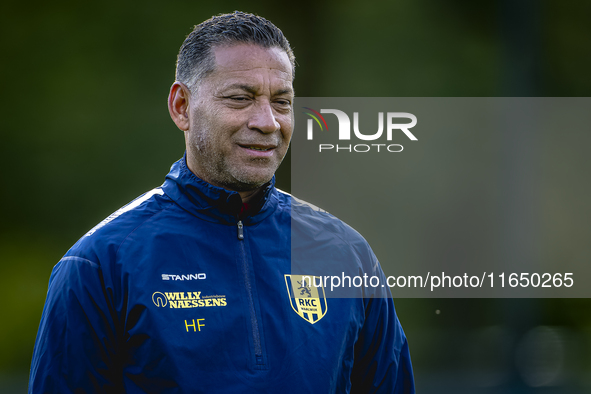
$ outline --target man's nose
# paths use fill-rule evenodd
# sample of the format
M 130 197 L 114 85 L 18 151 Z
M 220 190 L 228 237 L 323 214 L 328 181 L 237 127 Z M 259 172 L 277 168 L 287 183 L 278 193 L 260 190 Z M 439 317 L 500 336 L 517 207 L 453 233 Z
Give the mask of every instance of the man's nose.
M 276 118 L 272 107 L 270 102 L 261 100 L 254 106 L 253 111 L 249 120 L 248 124 L 248 128 L 257 130 L 263 133 L 271 133 L 276 131 L 280 129 L 280 125 Z

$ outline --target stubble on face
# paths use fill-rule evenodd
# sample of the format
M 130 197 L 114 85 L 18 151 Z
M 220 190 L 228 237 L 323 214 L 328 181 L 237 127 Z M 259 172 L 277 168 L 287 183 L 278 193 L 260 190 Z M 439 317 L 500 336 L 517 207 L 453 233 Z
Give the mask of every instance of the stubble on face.
M 197 133 L 191 133 L 191 144 L 195 149 L 195 156 L 199 158 L 193 159 L 199 163 L 201 178 L 212 184 L 236 191 L 247 191 L 255 189 L 268 182 L 272 176 L 265 176 L 261 179 L 253 176 L 247 167 L 239 165 L 233 165 L 223 152 L 218 149 L 215 143 L 216 135 L 221 130 L 214 130 L 202 121 L 195 127 L 201 130 Z M 255 158 L 250 160 L 253 162 L 260 161 L 260 166 L 266 165 L 268 160 Z M 196 112 L 198 119 L 206 119 L 206 116 Z M 279 162 L 276 167 L 281 163 Z M 272 173 L 277 169 L 275 168 Z
M 190 128 L 186 135 L 188 166 L 197 176 L 214 185 L 237 191 L 247 191 L 257 189 L 270 180 L 287 152 L 292 130 L 292 109 L 293 91 L 291 83 L 291 66 L 286 53 L 278 48 L 264 48 L 250 44 L 240 44 L 229 47 L 214 48 L 217 68 L 200 83 L 195 92 L 191 95 Z M 268 153 L 262 153 L 259 149 L 267 149 Z

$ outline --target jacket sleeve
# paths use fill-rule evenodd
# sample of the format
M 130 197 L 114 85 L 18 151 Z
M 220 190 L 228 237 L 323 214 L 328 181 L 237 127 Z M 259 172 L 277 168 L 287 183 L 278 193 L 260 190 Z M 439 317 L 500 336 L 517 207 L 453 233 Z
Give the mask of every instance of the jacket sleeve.
M 102 271 L 99 265 L 82 257 L 66 256 L 54 268 L 50 278 L 47 296 L 36 340 L 31 367 L 29 385 L 29 393 L 88 393 L 119 392 L 121 385 L 121 374 L 117 372 L 117 350 L 116 323 L 114 309 L 109 301 L 111 294 L 106 290 Z
M 355 359 L 351 379 L 352 386 L 351 393 L 415 393 L 413 372 L 407 340 L 395 311 L 394 304 L 389 290 L 386 286 L 382 292 L 381 288 L 369 298 L 364 300 L 366 306 L 364 323 L 355 346 Z M 380 268 L 380 283 L 384 283 L 385 278 Z

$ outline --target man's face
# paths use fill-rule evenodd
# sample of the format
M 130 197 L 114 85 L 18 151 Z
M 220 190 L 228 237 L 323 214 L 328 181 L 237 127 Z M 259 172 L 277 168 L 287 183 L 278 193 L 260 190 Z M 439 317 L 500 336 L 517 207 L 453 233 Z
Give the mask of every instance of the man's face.
M 279 48 L 266 48 L 251 44 L 238 44 L 230 46 L 213 47 L 215 70 L 198 83 L 197 89 L 192 93 L 188 110 L 189 130 L 185 132 L 188 166 L 195 174 L 211 184 L 238 191 L 254 190 L 270 180 L 287 152 L 292 133 L 292 104 L 293 100 L 292 69 L 286 52 Z

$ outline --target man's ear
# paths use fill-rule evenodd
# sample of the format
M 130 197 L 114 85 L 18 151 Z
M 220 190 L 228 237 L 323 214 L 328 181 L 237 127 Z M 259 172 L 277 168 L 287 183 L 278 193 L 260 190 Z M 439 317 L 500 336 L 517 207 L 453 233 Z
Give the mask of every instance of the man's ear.
M 180 130 L 185 131 L 189 130 L 190 125 L 188 116 L 189 108 L 190 91 L 182 82 L 175 81 L 171 87 L 168 99 L 168 107 L 171 118 Z

